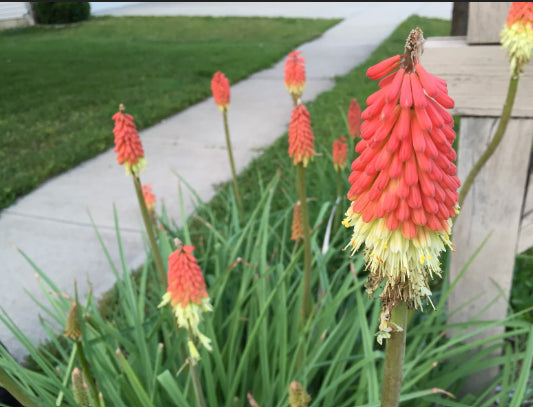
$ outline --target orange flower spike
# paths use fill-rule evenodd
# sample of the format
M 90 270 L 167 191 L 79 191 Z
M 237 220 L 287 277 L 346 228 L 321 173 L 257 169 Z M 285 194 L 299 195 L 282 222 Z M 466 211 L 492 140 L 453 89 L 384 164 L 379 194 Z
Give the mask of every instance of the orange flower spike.
M 285 85 L 295 102 L 300 99 L 306 84 L 305 66 L 304 65 L 305 61 L 303 57 L 300 57 L 301 51 L 294 51 L 289 54 L 285 64 Z
M 531 58 L 533 51 L 533 2 L 513 2 L 509 11 L 505 26 L 500 35 L 502 39 L 502 46 L 508 50 L 511 63 L 511 74 L 520 73 L 523 67 Z
M 201 321 L 203 312 L 208 312 L 213 310 L 206 288 L 205 280 L 196 259 L 192 254 L 194 247 L 186 245 L 181 245 L 180 241 L 176 241 L 178 249 L 169 255 L 168 264 L 168 288 L 159 307 L 169 304 L 171 305 L 179 327 L 185 328 L 189 332 L 189 336 L 196 337 L 205 348 L 211 351 L 210 340 L 198 330 L 198 326 Z M 195 347 L 193 342 L 189 339 L 189 348 L 193 359 L 199 359 L 198 352 Z
M 456 215 L 459 183 L 453 161 L 456 155 L 451 146 L 455 137 L 452 115 L 445 109 L 453 107 L 453 100 L 448 96 L 445 82 L 425 71 L 419 62 L 423 40 L 421 29 L 412 30 L 406 43 L 404 55 L 390 58 L 368 69 L 367 76 L 376 80 L 389 75 L 379 83 L 380 89 L 367 99 L 367 108 L 362 112 L 361 139 L 355 147 L 360 156 L 354 160 L 349 181 L 352 185 L 347 196 L 352 202 L 346 213 L 343 225 L 353 228 L 353 235 L 349 244 L 352 254 L 364 245 L 365 261 L 370 274 L 366 286 L 370 295 L 385 281 L 381 296 L 383 307 L 378 341 L 388 337 L 391 328 L 387 319 L 392 309 L 400 302 L 405 302 L 411 308 L 422 308 L 422 300 L 430 301 L 429 279 L 441 273 L 438 257 L 447 244 L 450 248 L 451 218 Z
M 355 98 L 351 100 L 349 109 L 347 117 L 349 134 L 352 138 L 356 138 L 360 133 L 361 119 L 361 112 L 360 107 L 358 102 Z
M 213 77 L 211 84 L 211 88 L 215 102 L 221 111 L 227 111 L 229 106 L 230 100 L 230 88 L 229 81 L 226 77 L 222 72 L 216 72 Z
M 300 104 L 293 108 L 290 122 L 288 135 L 289 139 L 289 155 L 293 160 L 295 165 L 302 162 L 304 167 L 306 167 L 310 158 L 316 155 L 314 148 L 314 137 L 312 131 L 310 120 L 310 115 L 304 105 Z
M 133 174 L 138 175 L 141 169 L 145 168 L 146 162 L 142 145 L 135 125 L 133 121 L 133 116 L 122 113 L 125 110 L 124 105 L 120 104 L 119 111 L 112 118 L 115 122 L 115 126 L 113 130 L 115 137 L 115 146 L 114 150 L 117 154 L 117 160 L 120 165 L 125 164 L 126 175 Z
M 333 143 L 332 150 L 332 156 L 335 170 L 340 171 L 344 169 L 347 164 L 346 162 L 348 154 L 348 146 L 346 142 L 346 138 L 342 136 L 338 137 Z
M 301 205 L 299 200 L 294 206 L 293 211 L 293 217 L 291 227 L 291 240 L 298 240 L 303 238 L 303 230 L 301 210 Z
M 154 194 L 152 192 L 152 184 L 142 185 L 142 192 L 148 211 L 154 211 L 155 207 L 156 198 Z

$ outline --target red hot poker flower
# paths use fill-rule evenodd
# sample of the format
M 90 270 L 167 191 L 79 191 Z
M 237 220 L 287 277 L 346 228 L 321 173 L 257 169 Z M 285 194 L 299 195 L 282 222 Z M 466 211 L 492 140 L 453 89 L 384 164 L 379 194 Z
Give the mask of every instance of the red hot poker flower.
M 300 98 L 306 85 L 305 67 L 304 65 L 305 61 L 303 57 L 300 57 L 301 51 L 294 51 L 289 54 L 285 64 L 285 85 L 292 97 L 295 102 Z
M 349 180 L 352 185 L 347 197 L 352 201 L 343 224 L 354 229 L 350 245 L 353 253 L 365 243 L 365 260 L 370 273 L 367 283 L 368 292 L 373 293 L 385 279 L 385 286 L 381 295 L 383 306 L 380 329 L 384 338 L 391 329 L 387 324 L 390 312 L 401 300 L 414 308 L 421 308 L 423 299 L 430 299 L 428 280 L 434 274 L 440 275 L 439 253 L 445 249 L 445 245 L 452 245 L 449 238 L 452 217 L 456 214 L 459 182 L 453 162 L 457 156 L 451 145 L 455 137 L 452 115 L 446 110 L 455 104 L 447 93 L 445 81 L 430 74 L 421 66 L 419 61 L 423 39 L 421 29 L 412 30 L 407 42 L 405 55 L 390 58 L 368 69 L 367 74 L 371 79 L 380 79 L 379 90 L 367 99 L 368 106 L 362 114 L 361 139 L 355 150 L 361 154 L 353 163 Z
M 114 150 L 117 154 L 117 160 L 120 165 L 125 164 L 126 174 L 138 174 L 141 169 L 145 166 L 146 162 L 142 145 L 135 125 L 133 121 L 133 116 L 123 113 L 125 107 L 121 104 L 119 107 L 119 111 L 111 118 L 115 121 L 115 126 L 113 131 L 115 136 L 115 146 Z
M 171 254 L 168 259 L 168 288 L 159 307 L 169 304 L 171 305 L 179 327 L 186 328 L 190 335 L 197 337 L 205 348 L 211 351 L 210 340 L 198 330 L 198 326 L 202 318 L 202 313 L 212 311 L 212 307 L 210 301 L 206 288 L 205 280 L 196 259 L 192 254 L 194 247 L 182 244 L 177 240 L 178 249 Z M 189 339 L 189 349 L 193 359 L 198 360 L 199 356 L 193 342 Z
M 212 78 L 211 87 L 213 95 L 215 102 L 221 111 L 227 111 L 229 106 L 230 100 L 230 87 L 229 82 L 225 75 L 221 72 L 216 72 Z
M 333 142 L 332 149 L 332 156 L 335 170 L 340 171 L 346 167 L 346 163 L 348 152 L 348 146 L 346 142 L 346 138 L 341 135 L 338 139 Z
M 361 112 L 359 104 L 357 99 L 351 99 L 350 105 L 347 117 L 348 124 L 349 134 L 352 138 L 356 138 L 360 133 L 361 117 Z
M 142 186 L 142 192 L 148 211 L 152 212 L 155 208 L 156 197 L 155 196 L 152 192 L 152 186 L 151 184 L 147 184 Z
M 293 108 L 290 122 L 288 135 L 289 139 L 289 156 L 294 159 L 294 166 L 301 162 L 302 162 L 304 167 L 306 167 L 310 158 L 316 155 L 314 148 L 314 138 L 311 126 L 309 113 L 303 104 L 299 104 Z
M 501 33 L 502 43 L 503 47 L 507 49 L 511 60 L 511 74 L 520 73 L 524 65 L 530 60 L 533 52 L 533 2 L 512 2 L 506 22 L 506 25 Z

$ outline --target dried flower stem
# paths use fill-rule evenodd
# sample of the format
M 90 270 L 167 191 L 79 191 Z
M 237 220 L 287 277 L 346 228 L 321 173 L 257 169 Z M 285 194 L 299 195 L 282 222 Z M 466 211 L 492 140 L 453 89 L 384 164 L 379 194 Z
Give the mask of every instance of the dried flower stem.
M 406 334 L 408 311 L 407 306 L 404 302 L 400 302 L 391 312 L 391 323 L 396 325 L 402 330 L 398 332 L 391 332 L 391 337 L 387 339 L 386 346 L 384 377 L 382 388 L 382 392 L 381 407 L 395 407 L 399 406 L 399 401 L 401 390 L 405 352 Z
M 461 207 L 465 199 L 474 180 L 485 164 L 493 154 L 503 138 L 510 118 L 517 91 L 519 79 L 519 74 L 515 71 L 510 80 L 506 99 L 498 126 L 495 134 L 493 138 L 482 155 L 475 164 L 468 175 L 460 191 L 458 202 Z
M 80 363 L 82 367 L 83 374 L 89 387 L 90 394 L 93 401 L 93 405 L 98 406 L 100 403 L 97 389 L 86 359 L 84 353 L 83 349 L 83 345 L 81 341 L 76 341 L 76 350 Z
M 142 188 L 140 180 L 138 174 L 133 174 L 133 179 L 135 188 L 137 195 L 138 201 L 146 231 L 148 236 L 149 242 L 152 250 L 157 271 L 162 284 L 165 285 L 166 283 L 166 273 L 161 256 L 156 241 L 154 233 L 153 227 L 144 198 L 142 192 Z
M 308 212 L 305 182 L 305 168 L 301 162 L 297 166 L 297 186 L 301 209 L 303 234 L 304 256 L 304 267 L 303 292 L 302 302 L 300 314 L 301 314 L 301 326 L 303 326 L 304 322 L 309 316 L 311 308 L 311 250 L 309 216 Z
M 17 382 L 10 378 L 4 370 L 0 368 L 0 385 L 4 388 L 20 403 L 25 407 L 39 407 L 33 400 L 28 397 L 22 389 Z
M 223 110 L 223 116 L 225 135 L 227 147 L 230 163 L 232 173 L 233 181 L 233 185 L 238 207 L 241 214 L 243 213 L 243 207 L 240 193 L 237 181 L 235 168 L 233 155 L 230 137 L 229 133 L 229 129 L 227 117 L 227 110 Z

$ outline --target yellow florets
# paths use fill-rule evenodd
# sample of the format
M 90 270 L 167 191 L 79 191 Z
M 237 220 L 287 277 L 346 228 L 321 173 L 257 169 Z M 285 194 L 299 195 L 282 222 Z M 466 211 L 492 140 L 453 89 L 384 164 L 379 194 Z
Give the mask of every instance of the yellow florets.
M 174 316 L 176 317 L 177 323 L 180 328 L 185 328 L 191 337 L 196 337 L 200 342 L 208 351 L 212 351 L 211 340 L 199 331 L 198 326 L 202 319 L 202 312 L 212 312 L 213 308 L 208 297 L 202 299 L 202 303 L 199 304 L 192 302 L 183 307 L 178 303 L 172 307 Z M 191 357 L 194 364 L 200 359 L 199 354 L 192 340 L 188 340 L 188 344 Z M 163 295 L 163 301 L 158 305 L 161 307 L 171 302 L 171 296 L 168 292 Z
M 441 277 L 441 269 L 438 260 L 440 252 L 445 251 L 445 246 L 452 247 L 448 231 L 436 232 L 420 227 L 414 239 L 405 238 L 400 230 L 391 231 L 386 227 L 385 220 L 380 218 L 367 223 L 362 220 L 360 214 L 355 213 L 349 207 L 342 225 L 353 228 L 353 233 L 350 243 L 345 247 L 351 249 L 351 256 L 365 244 L 364 254 L 366 267 L 370 274 L 365 285 L 370 297 L 385 280 L 385 285 L 383 291 L 380 295 L 383 305 L 380 330 L 383 334 L 395 329 L 389 325 L 390 310 L 400 302 L 406 302 L 410 308 L 421 309 L 423 299 L 431 303 L 430 296 L 429 279 L 436 275 Z
M 500 35 L 502 39 L 502 46 L 507 49 L 509 54 L 512 74 L 520 72 L 525 64 L 530 60 L 533 52 L 533 26 L 530 24 L 523 24 L 520 20 L 510 26 L 505 26 Z

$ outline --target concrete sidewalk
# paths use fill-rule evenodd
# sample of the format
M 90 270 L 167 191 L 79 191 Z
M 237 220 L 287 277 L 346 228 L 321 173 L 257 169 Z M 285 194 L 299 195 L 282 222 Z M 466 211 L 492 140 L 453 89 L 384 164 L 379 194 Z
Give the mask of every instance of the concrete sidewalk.
M 97 239 L 88 214 L 92 216 L 115 263 L 119 263 L 113 216 L 113 204 L 118 212 L 123 246 L 128 264 L 131 268 L 141 265 L 146 257 L 141 237 L 142 223 L 131 179 L 125 176 L 123 167 L 117 165 L 114 151 L 110 150 L 51 180 L 0 214 L 0 257 L 3 263 L 0 273 L 2 292 L 0 305 L 19 327 L 36 341 L 46 337 L 38 322 L 38 310 L 25 291 L 45 302 L 31 267 L 11 245 L 19 247 L 66 292 L 73 293 L 73 278 L 77 279 L 80 293 L 86 292 L 88 278 L 97 296 L 109 288 L 115 280 Z M 149 3 L 117 8 L 101 13 L 113 15 L 212 15 L 316 17 L 340 17 L 345 19 L 318 39 L 298 48 L 306 59 L 307 85 L 304 95 L 304 102 L 333 87 L 333 77 L 345 74 L 365 60 L 407 15 L 416 14 L 451 19 L 452 3 Z M 142 132 L 141 136 L 148 164 L 147 169 L 141 176 L 143 183 L 152 183 L 159 204 L 164 200 L 169 216 L 179 220 L 177 179 L 173 171 L 184 177 L 196 190 L 203 200 L 208 201 L 214 194 L 213 186 L 231 178 L 225 147 L 221 114 L 210 98 Z M 284 59 L 270 69 L 256 73 L 246 80 L 232 86 L 229 121 L 237 171 L 243 170 L 258 152 L 268 146 L 286 131 L 292 104 L 283 84 Z M 0 340 L 18 359 L 26 353 L 4 326 L 0 326 Z M 186 214 L 191 214 L 194 208 L 190 195 L 185 195 Z M 112 137 L 113 122 L 109 117 L 109 137 Z M 135 117 L 136 112 L 126 110 Z

